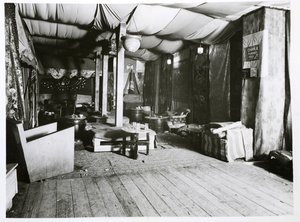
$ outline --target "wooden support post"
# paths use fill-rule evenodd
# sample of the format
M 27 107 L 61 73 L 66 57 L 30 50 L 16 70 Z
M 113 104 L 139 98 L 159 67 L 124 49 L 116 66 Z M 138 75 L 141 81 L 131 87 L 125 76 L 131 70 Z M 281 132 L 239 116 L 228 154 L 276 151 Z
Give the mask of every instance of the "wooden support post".
M 123 126 L 123 98 L 124 78 L 124 61 L 125 51 L 122 45 L 121 37 L 126 35 L 126 24 L 124 23 L 120 23 L 118 36 L 117 43 L 118 50 L 117 57 L 117 75 L 116 82 L 117 80 L 116 97 L 116 108 L 115 123 L 117 127 L 119 127 Z
M 160 77 L 160 71 L 161 63 L 160 61 L 162 60 L 158 60 L 156 61 L 155 72 L 154 86 L 155 92 L 154 108 L 154 112 L 157 113 L 159 112 L 159 93 Z
M 100 95 L 99 97 L 100 85 L 101 65 L 100 54 L 98 51 L 96 54 L 96 65 L 95 63 L 96 68 L 95 83 L 95 111 L 99 111 L 99 107 Z
M 113 57 L 113 106 L 115 110 L 116 104 L 116 74 L 117 76 L 116 71 L 116 57 Z
M 102 58 L 102 115 L 107 115 L 107 105 L 108 83 L 108 55 L 103 55 Z

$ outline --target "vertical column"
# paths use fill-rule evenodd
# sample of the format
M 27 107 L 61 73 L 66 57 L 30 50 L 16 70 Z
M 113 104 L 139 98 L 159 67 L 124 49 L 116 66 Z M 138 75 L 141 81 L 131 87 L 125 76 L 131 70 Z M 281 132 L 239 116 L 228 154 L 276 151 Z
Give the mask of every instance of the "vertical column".
M 161 61 L 160 59 L 155 62 L 155 71 L 154 88 L 155 95 L 154 106 L 154 112 L 157 113 L 159 112 L 159 91 L 160 79 L 160 75 Z
M 107 98 L 108 80 L 108 55 L 103 55 L 102 58 L 102 115 L 107 115 Z
M 100 52 L 97 52 L 96 55 L 96 67 L 95 84 L 95 111 L 99 111 L 99 103 L 100 97 L 99 95 L 100 83 L 101 67 Z
M 113 57 L 113 106 L 115 110 L 116 102 L 116 57 Z
M 117 82 L 116 91 L 116 108 L 115 123 L 117 127 L 121 127 L 123 124 L 123 93 L 124 83 L 123 85 L 124 79 L 124 61 L 125 51 L 122 45 L 121 41 L 121 37 L 126 35 L 126 24 L 124 23 L 120 23 L 118 36 L 117 43 L 118 41 L 117 48 L 118 46 L 117 61 L 117 73 L 116 84 Z

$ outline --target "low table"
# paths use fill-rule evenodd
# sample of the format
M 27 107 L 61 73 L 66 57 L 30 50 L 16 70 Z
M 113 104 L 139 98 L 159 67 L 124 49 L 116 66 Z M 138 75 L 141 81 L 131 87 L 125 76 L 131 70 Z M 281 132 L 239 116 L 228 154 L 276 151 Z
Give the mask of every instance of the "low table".
M 146 145 L 146 155 L 150 154 L 149 153 L 150 137 L 151 130 L 147 128 L 137 127 L 135 127 L 131 125 L 127 125 L 121 129 L 124 132 L 123 139 L 122 154 L 125 155 L 125 153 L 127 145 L 130 145 L 132 156 L 133 159 L 137 159 L 138 155 L 138 146 L 141 145 Z M 139 135 L 141 134 L 146 134 L 146 139 L 142 140 L 139 139 Z M 125 139 L 129 136 L 130 136 L 130 140 L 128 141 Z
M 87 123 L 87 127 L 93 134 L 93 151 L 96 152 L 101 152 L 114 151 L 116 152 L 121 150 L 123 145 L 123 138 L 125 134 L 130 140 L 130 135 L 123 131 L 121 127 L 110 126 L 106 124 L 96 123 Z M 154 145 L 156 133 L 153 130 L 149 129 L 149 149 L 154 149 Z M 145 133 L 141 133 L 140 135 L 139 133 L 139 140 L 143 140 L 147 139 Z M 140 144 L 139 147 L 140 150 L 145 149 L 147 149 L 147 146 L 145 145 Z M 127 125 L 129 124 L 124 124 L 124 128 Z

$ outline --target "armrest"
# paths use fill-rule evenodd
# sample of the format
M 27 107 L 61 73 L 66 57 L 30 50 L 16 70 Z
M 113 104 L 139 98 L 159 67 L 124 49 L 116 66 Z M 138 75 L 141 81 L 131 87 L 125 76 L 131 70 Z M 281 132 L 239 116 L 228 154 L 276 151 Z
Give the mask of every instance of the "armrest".
M 70 133 L 68 132 L 75 132 L 74 130 L 74 126 L 71 126 L 71 127 L 58 131 L 53 132 L 48 134 L 44 134 L 36 138 L 36 137 L 28 141 L 27 144 L 40 143 L 42 143 L 48 141 L 55 140 L 59 137 L 61 137 L 61 139 L 67 139 Z M 72 142 L 74 139 L 74 133 L 73 135 Z
M 26 139 L 28 140 L 32 140 L 32 138 L 40 137 L 41 136 L 52 133 L 56 131 L 57 131 L 57 122 L 53 123 L 52 123 L 45 125 L 41 126 L 31 129 L 24 131 Z

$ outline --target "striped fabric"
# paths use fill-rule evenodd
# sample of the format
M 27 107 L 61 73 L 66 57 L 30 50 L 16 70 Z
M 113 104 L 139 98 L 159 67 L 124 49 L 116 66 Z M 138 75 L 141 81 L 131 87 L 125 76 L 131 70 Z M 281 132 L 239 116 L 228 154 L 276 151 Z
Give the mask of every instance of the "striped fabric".
M 224 161 L 233 162 L 235 159 L 244 158 L 247 160 L 251 159 L 253 156 L 252 142 L 253 143 L 252 129 L 242 128 L 237 128 L 226 131 L 226 137 L 220 138 L 217 134 L 213 134 L 208 130 L 203 131 L 202 138 L 202 144 L 200 152 L 204 154 Z

